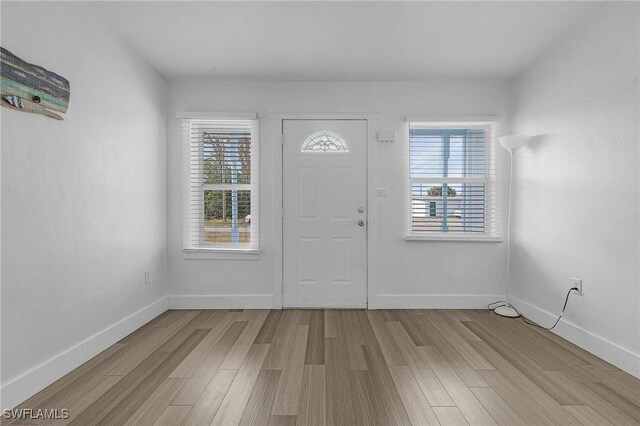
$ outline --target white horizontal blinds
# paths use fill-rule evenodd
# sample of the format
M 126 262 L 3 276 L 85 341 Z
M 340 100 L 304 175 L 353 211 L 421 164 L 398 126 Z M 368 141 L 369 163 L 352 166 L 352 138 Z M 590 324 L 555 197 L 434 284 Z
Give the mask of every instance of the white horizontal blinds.
M 496 161 L 496 153 L 497 137 L 499 130 L 499 123 L 488 123 L 486 137 L 486 151 L 487 155 L 486 162 L 485 178 L 487 183 L 487 190 L 485 196 L 485 209 L 487 213 L 485 232 L 489 235 L 495 237 L 502 237 L 502 229 L 500 225 L 502 219 L 500 210 L 498 206 L 497 198 Z
M 187 248 L 258 249 L 258 206 L 257 139 L 258 135 L 257 120 L 207 119 L 184 119 L 185 137 L 188 142 L 189 181 L 187 215 L 189 224 L 186 229 L 185 244 Z
M 415 234 L 453 233 L 478 234 L 495 236 L 495 184 L 491 146 L 494 126 L 490 123 L 411 123 L 409 128 L 410 142 L 410 189 L 411 205 L 410 230 Z

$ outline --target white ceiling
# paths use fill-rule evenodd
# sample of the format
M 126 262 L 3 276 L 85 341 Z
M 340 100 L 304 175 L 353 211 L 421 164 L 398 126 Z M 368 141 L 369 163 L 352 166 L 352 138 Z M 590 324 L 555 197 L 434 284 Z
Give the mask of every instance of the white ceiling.
M 89 3 L 121 36 L 167 79 L 203 79 L 245 81 L 395 81 L 422 80 L 433 75 L 510 77 L 520 72 L 541 54 L 587 19 L 602 4 L 597 2 L 262 2 L 195 2 L 175 1 L 99 2 Z

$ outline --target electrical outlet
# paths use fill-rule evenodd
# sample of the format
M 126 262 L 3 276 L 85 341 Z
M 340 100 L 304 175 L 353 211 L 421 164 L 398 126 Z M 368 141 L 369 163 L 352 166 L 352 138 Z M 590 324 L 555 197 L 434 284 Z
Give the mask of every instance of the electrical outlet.
M 572 278 L 571 281 L 571 288 L 577 288 L 576 294 L 581 295 L 582 295 L 582 280 L 578 278 Z
M 151 284 L 151 281 L 150 272 L 146 271 L 145 274 L 145 285 L 147 285 Z

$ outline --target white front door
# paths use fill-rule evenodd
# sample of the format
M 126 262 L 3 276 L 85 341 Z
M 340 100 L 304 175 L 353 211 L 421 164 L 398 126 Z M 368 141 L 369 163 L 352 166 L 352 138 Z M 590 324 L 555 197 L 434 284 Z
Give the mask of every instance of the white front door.
M 288 307 L 367 307 L 367 259 L 366 164 L 367 120 L 283 120 L 283 293 L 283 306 Z

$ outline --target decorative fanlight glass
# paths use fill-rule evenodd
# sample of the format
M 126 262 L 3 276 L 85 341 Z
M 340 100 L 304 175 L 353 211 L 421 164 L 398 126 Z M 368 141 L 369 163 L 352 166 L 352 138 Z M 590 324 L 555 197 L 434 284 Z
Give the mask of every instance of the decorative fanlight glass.
M 349 148 L 345 141 L 338 135 L 329 131 L 320 131 L 309 136 L 302 144 L 301 152 L 306 153 L 349 153 Z

